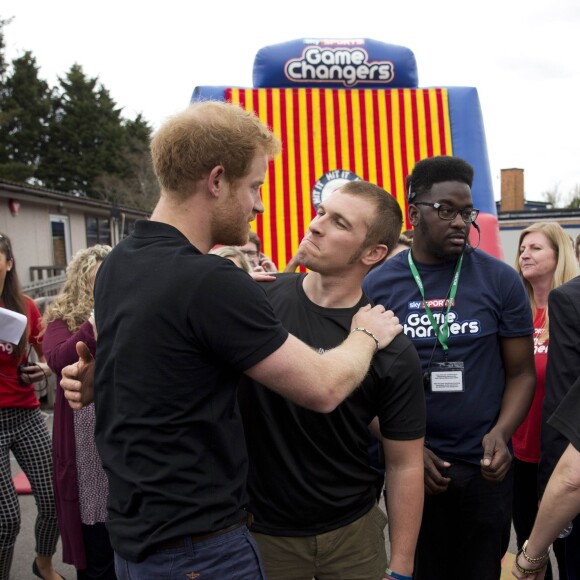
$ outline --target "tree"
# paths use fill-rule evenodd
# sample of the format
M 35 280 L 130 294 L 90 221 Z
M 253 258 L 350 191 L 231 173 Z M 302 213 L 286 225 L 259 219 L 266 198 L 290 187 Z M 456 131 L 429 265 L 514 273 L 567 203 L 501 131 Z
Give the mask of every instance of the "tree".
M 560 184 L 556 183 L 552 189 L 546 190 L 542 193 L 542 195 L 550 208 L 558 208 L 562 206 L 563 200 L 563 195 L 560 189 Z
M 5 60 L 4 28 L 12 19 L 0 19 L 0 177 L 18 182 L 33 182 L 62 191 L 78 192 L 114 203 L 148 210 L 152 209 L 158 197 L 158 185 L 153 172 L 148 145 L 152 130 L 141 114 L 134 120 L 122 119 L 121 110 L 97 78 L 87 78 L 79 64 L 73 65 L 55 88 L 49 88 L 48 84 L 38 76 L 39 69 L 30 51 L 13 61 L 9 67 Z
M 38 171 L 38 176 L 46 186 L 63 191 L 81 192 L 91 197 L 106 198 L 106 192 L 99 188 L 98 179 L 100 175 L 109 175 L 122 178 L 129 172 L 122 154 L 126 145 L 126 133 L 122 124 L 121 112 L 107 90 L 98 82 L 98 78 L 87 78 L 80 65 L 74 64 L 64 78 L 59 78 L 61 92 L 53 98 L 53 113 L 48 126 L 48 139 L 45 146 Z
M 47 83 L 38 77 L 39 68 L 35 59 L 30 52 L 26 52 L 23 56 L 12 61 L 12 71 L 5 79 L 0 90 L 0 133 L 3 137 L 0 141 L 0 176 L 13 181 L 24 182 L 35 177 L 43 144 L 46 140 L 46 129 L 51 110 L 51 92 Z
M 570 209 L 580 209 L 580 185 L 576 184 L 570 193 L 570 199 L 569 203 L 567 207 Z
M 153 171 L 149 147 L 149 142 L 152 130 L 140 113 L 135 120 L 125 120 L 124 127 L 126 134 L 126 145 L 123 155 L 127 169 L 126 175 L 122 178 L 109 175 L 103 175 L 98 178 L 99 189 L 107 192 L 107 198 L 120 205 L 139 208 L 148 211 L 152 210 L 158 198 L 159 192 L 159 186 Z

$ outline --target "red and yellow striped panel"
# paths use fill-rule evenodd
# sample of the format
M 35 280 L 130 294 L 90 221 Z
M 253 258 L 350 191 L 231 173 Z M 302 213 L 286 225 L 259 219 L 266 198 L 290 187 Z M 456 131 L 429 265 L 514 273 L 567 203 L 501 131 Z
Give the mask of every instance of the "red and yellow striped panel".
M 431 155 L 452 155 L 452 145 L 447 90 L 443 88 L 422 89 L 355 90 L 310 89 L 226 89 L 225 99 L 254 111 L 282 141 L 282 154 L 272 163 L 262 193 L 266 213 L 259 217 L 254 226 L 263 243 L 263 250 L 282 269 L 296 250 L 314 214 L 311 196 L 314 185 L 328 171 L 338 169 L 351 171 L 363 179 L 378 184 L 397 198 L 406 216 L 404 180 L 416 161 Z

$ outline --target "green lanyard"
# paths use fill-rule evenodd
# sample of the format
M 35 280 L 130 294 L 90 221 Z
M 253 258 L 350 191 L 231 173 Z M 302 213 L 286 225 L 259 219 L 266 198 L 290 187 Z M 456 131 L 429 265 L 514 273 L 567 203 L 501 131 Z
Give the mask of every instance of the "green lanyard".
M 425 309 L 433 329 L 435 330 L 438 340 L 442 347 L 446 358 L 447 356 L 448 347 L 447 343 L 449 336 L 449 329 L 448 322 L 449 312 L 457 292 L 459 278 L 463 257 L 463 252 L 456 265 L 451 286 L 449 292 L 448 305 L 442 326 L 440 327 L 434 317 L 427 303 L 424 292 L 424 287 L 419 273 L 412 258 L 411 251 L 408 251 L 408 261 L 412 274 L 422 296 Z

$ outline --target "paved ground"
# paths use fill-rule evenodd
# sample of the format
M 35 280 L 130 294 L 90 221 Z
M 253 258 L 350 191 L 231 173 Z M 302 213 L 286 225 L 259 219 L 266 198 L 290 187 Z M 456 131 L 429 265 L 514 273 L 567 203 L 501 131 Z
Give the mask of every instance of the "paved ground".
M 22 520 L 21 530 L 17 540 L 11 573 L 10 580 L 32 580 L 36 579 L 32 572 L 31 568 L 34 555 L 34 523 L 36 515 L 36 507 L 32 495 L 20 495 L 20 501 Z M 76 572 L 74 567 L 63 564 L 61 558 L 62 551 L 60 541 L 53 561 L 56 569 L 69 580 L 76 579 Z M 510 572 L 516 548 L 513 532 L 509 550 L 505 557 L 502 571 L 501 580 L 514 579 Z M 12 459 L 12 468 L 14 476 L 21 471 L 18 464 Z M 52 428 L 52 414 L 48 411 L 47 418 L 47 424 L 50 431 Z M 558 580 L 557 572 L 553 579 Z

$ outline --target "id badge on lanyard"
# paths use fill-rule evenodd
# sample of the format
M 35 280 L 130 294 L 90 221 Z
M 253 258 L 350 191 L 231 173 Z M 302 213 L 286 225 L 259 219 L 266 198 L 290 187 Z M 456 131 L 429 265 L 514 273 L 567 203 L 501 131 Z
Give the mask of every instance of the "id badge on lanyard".
M 431 364 L 427 372 L 431 392 L 436 393 L 443 393 L 464 392 L 464 362 L 436 362 Z
M 408 253 L 408 260 L 411 271 L 422 296 L 424 307 L 439 343 L 442 346 L 445 358 L 445 362 L 431 362 L 424 376 L 425 385 L 434 393 L 464 392 L 464 362 L 447 362 L 449 332 L 448 319 L 449 313 L 457 291 L 459 276 L 463 259 L 463 253 L 457 263 L 449 293 L 447 311 L 445 315 L 443 324 L 440 326 L 435 319 L 425 299 L 424 288 L 421 278 L 412 258 L 411 252 Z

